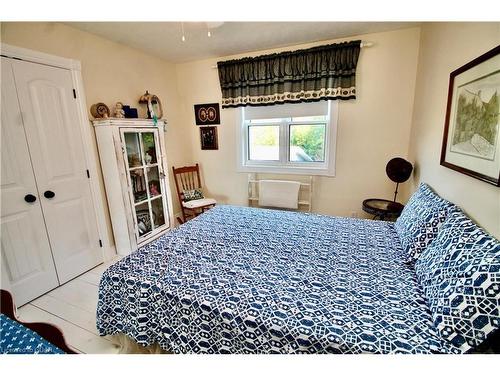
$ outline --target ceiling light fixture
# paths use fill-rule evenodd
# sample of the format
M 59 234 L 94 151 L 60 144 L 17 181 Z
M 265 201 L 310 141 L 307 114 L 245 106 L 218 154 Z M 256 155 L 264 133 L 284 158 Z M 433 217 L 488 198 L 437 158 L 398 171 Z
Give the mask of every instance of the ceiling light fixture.
M 211 38 L 212 36 L 212 30 L 217 28 L 223 25 L 225 23 L 223 22 L 205 22 L 205 24 L 207 32 L 207 37 Z M 185 43 L 186 39 L 184 27 L 184 22 L 181 22 L 181 41 Z
M 225 23 L 223 22 L 206 22 L 207 32 L 207 36 L 210 38 L 212 35 L 212 31 L 210 30 L 216 29 L 223 25 Z
M 212 27 L 215 28 L 219 26 L 214 26 L 212 23 L 208 22 L 204 23 L 206 24 L 207 30 L 207 35 L 209 38 L 213 35 L 211 33 L 211 29 Z

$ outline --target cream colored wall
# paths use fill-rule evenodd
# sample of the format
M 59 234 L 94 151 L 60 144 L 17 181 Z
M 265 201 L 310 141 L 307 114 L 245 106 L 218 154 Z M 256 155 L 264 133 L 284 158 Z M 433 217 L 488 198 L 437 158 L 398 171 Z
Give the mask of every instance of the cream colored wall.
M 500 43 L 500 23 L 438 23 L 422 25 L 419 62 L 409 157 L 415 164 L 415 173 L 409 185 L 411 191 L 422 181 L 427 183 L 435 189 L 438 194 L 460 206 L 483 227 L 498 238 L 500 238 L 500 189 L 494 186 L 439 165 L 443 133 L 450 72 L 488 51 Z
M 358 66 L 358 98 L 354 101 L 340 102 L 336 168 L 336 177 L 315 177 L 315 192 L 313 204 L 316 212 L 349 216 L 353 212 L 366 217 L 360 209 L 361 201 L 367 197 L 380 197 L 391 198 L 394 186 L 385 175 L 385 164 L 391 158 L 397 156 L 408 157 L 416 166 L 415 173 L 410 182 L 403 185 L 402 199 L 408 196 L 420 181 L 426 181 L 440 194 L 459 205 L 490 232 L 500 238 L 500 189 L 438 165 L 439 161 L 449 76 L 449 72 L 500 43 L 500 27 L 498 23 L 441 24 L 424 24 L 421 31 L 417 28 L 352 37 L 374 42 L 375 46 L 362 50 Z M 2 42 L 81 61 L 87 104 L 103 101 L 111 108 L 117 100 L 137 106 L 137 98 L 146 89 L 162 98 L 165 116 L 168 120 L 167 151 L 170 165 L 180 166 L 193 162 L 201 163 L 206 186 L 211 194 L 224 203 L 246 204 L 246 173 L 236 173 L 236 109 L 222 110 L 218 151 L 200 151 L 199 132 L 194 121 L 193 104 L 220 101 L 221 97 L 216 69 L 211 68 L 219 60 L 269 53 L 340 41 L 332 40 L 175 65 L 137 50 L 58 23 L 1 23 Z M 179 208 L 173 191 L 176 213 Z M 418 60 L 418 85 L 415 84 Z
M 166 138 L 167 157 L 170 165 L 184 164 L 186 157 L 190 155 L 190 142 L 183 136 L 184 132 L 177 109 L 180 104 L 176 86 L 176 74 L 175 65 L 137 50 L 59 23 L 1 23 L 1 39 L 4 43 L 81 61 L 83 80 L 88 108 L 95 102 L 105 102 L 112 112 L 115 102 L 120 101 L 140 109 L 139 117 L 145 117 L 145 109 L 138 105 L 138 97 L 147 90 L 158 95 L 162 102 L 164 116 L 169 122 Z M 171 181 L 175 212 L 179 210 L 175 192 L 175 187 Z M 97 156 L 97 146 L 93 139 L 93 151 Z M 109 227 L 109 214 L 106 213 Z
M 389 159 L 396 156 L 407 157 L 413 106 L 420 31 L 418 27 L 397 31 L 355 36 L 347 40 L 359 39 L 375 42 L 374 47 L 362 49 L 357 70 L 357 100 L 339 102 L 339 113 L 336 167 L 336 177 L 315 177 L 313 207 L 315 212 L 335 215 L 350 216 L 354 211 L 361 217 L 369 217 L 361 211 L 361 200 L 370 197 L 392 198 L 394 185 L 385 175 L 385 165 Z M 247 174 L 236 172 L 236 130 L 238 109 L 225 109 L 221 111 L 221 124 L 218 128 L 219 138 L 219 151 L 204 151 L 200 150 L 199 129 L 195 126 L 193 104 L 221 102 L 221 93 L 216 69 L 211 68 L 218 60 L 222 60 L 302 48 L 320 44 L 338 42 L 343 40 L 325 41 L 214 59 L 181 64 L 177 66 L 180 101 L 182 107 L 181 122 L 192 145 L 192 161 L 201 164 L 206 187 L 215 198 L 224 203 L 246 205 L 247 190 L 246 186 Z

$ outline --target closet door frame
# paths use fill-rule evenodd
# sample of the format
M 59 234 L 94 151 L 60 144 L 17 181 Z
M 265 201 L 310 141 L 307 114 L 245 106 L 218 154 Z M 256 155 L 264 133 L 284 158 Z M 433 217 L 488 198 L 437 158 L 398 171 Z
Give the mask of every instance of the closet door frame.
M 71 74 L 73 86 L 75 91 L 78 116 L 78 124 L 81 130 L 85 161 L 90 175 L 89 181 L 94 209 L 97 220 L 97 224 L 99 237 L 103 243 L 103 255 L 104 261 L 110 260 L 116 255 L 116 251 L 113 245 L 112 236 L 108 228 L 105 214 L 106 210 L 106 205 L 103 199 L 104 195 L 104 187 L 101 182 L 100 177 L 100 167 L 97 150 L 94 146 L 92 140 L 93 135 L 91 131 L 92 128 L 87 113 L 87 107 L 81 71 L 81 63 L 77 60 L 65 58 L 7 44 L 0 42 L 1 56 L 8 57 L 69 70 Z

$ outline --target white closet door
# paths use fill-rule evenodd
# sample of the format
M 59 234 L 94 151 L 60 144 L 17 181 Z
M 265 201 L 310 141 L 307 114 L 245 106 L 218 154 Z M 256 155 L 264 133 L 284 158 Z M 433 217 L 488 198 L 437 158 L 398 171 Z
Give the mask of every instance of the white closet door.
M 63 283 L 95 266 L 103 262 L 99 239 L 97 225 L 87 172 L 81 133 L 77 121 L 78 115 L 76 101 L 73 95 L 73 86 L 71 73 L 67 70 L 23 61 L 12 62 L 19 101 L 24 121 L 28 143 L 48 234 L 60 282 Z
M 18 103 L 10 59 L 2 58 L 1 63 L 1 180 L 1 232 L 2 272 L 7 273 L 1 277 L 7 279 L 17 305 L 20 306 L 59 285 L 45 226 L 27 144 L 20 110 Z M 29 194 L 37 200 L 31 203 L 26 202 L 25 197 Z

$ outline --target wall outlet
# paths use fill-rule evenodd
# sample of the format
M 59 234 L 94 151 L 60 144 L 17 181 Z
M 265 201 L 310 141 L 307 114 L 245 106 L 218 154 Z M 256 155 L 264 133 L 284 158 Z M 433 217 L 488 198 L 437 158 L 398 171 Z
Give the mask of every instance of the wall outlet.
M 358 212 L 354 211 L 351 212 L 351 217 L 354 218 L 358 218 Z

